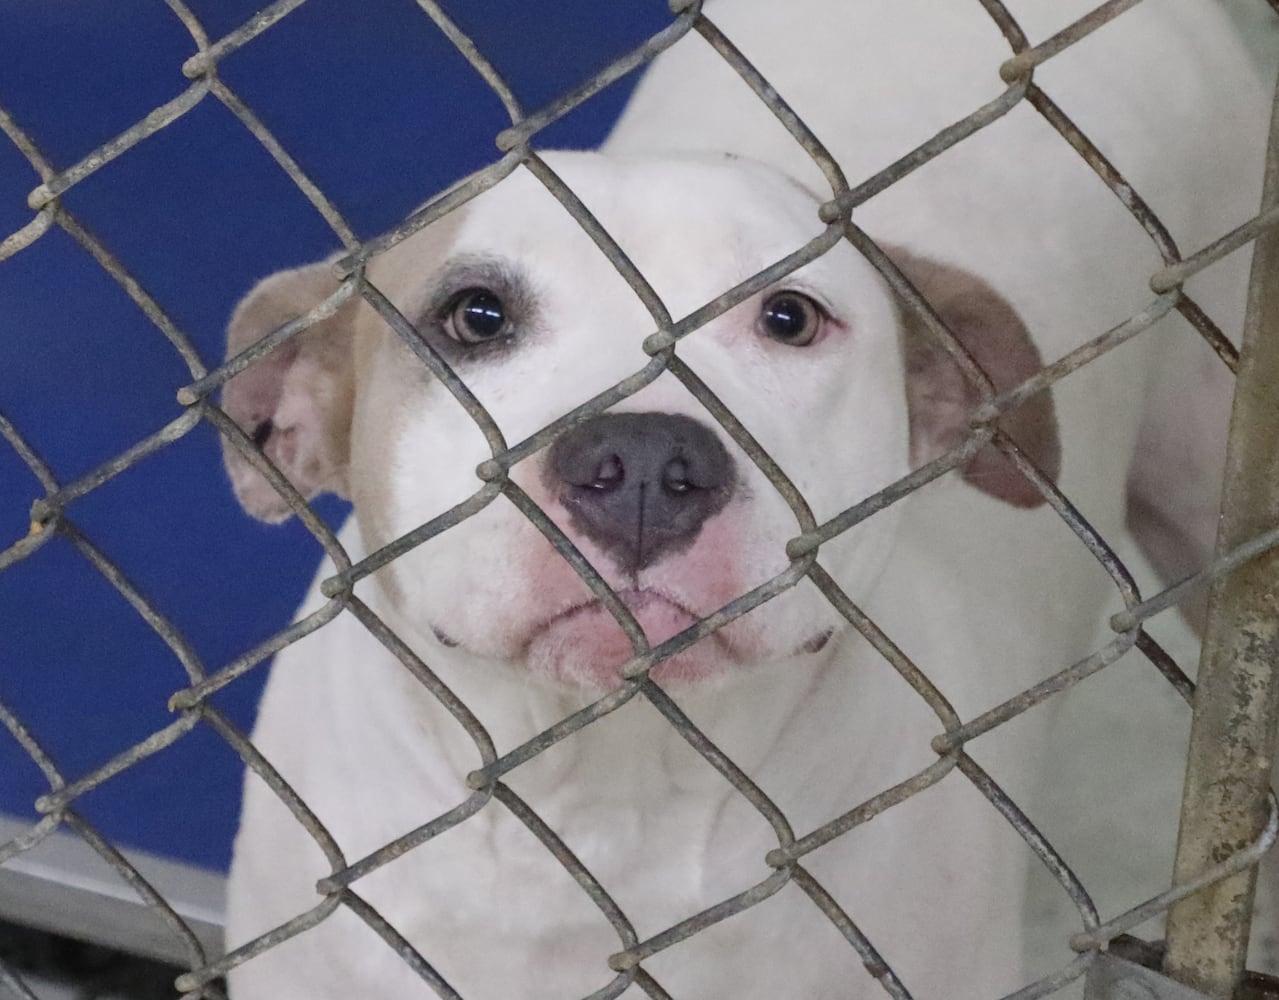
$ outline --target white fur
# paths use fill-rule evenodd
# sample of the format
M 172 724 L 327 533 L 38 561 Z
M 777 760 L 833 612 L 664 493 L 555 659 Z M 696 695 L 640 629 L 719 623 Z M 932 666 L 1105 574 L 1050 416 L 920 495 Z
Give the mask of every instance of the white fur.
M 1013 510 L 949 476 L 821 549 L 821 563 L 969 718 L 1094 649 L 1100 612 L 1119 606 L 1107 577 L 1051 512 Z M 794 144 L 698 38 L 686 39 L 652 68 L 607 147 L 617 157 L 558 154 L 549 161 L 621 243 L 678 319 L 821 231 L 813 198 L 769 168 L 681 150 L 732 150 L 784 169 L 818 192 L 822 182 Z M 1143 307 L 1157 258 L 1123 208 L 1031 108 L 1023 107 L 858 210 L 857 220 L 878 237 L 970 268 L 1010 298 L 1049 361 Z M 939 720 L 807 581 L 696 647 L 711 678 L 671 685 L 675 701 L 781 807 L 800 836 L 931 763 Z M 775 832 L 641 697 L 513 771 L 507 779 L 614 896 L 643 939 L 766 878 Z M 1040 71 L 1045 88 L 1113 157 L 1190 251 L 1253 211 L 1266 92 L 1221 10 L 1197 0 L 1151 0 Z M 681 342 L 679 353 L 774 456 L 824 521 L 907 471 L 906 412 L 894 308 L 880 278 L 844 243 L 784 284 L 812 292 L 846 328 L 805 350 L 772 343 L 753 331 L 756 297 Z M 466 800 L 465 774 L 481 762 L 470 737 L 355 619 L 347 614 L 277 656 L 253 740 L 356 860 Z M 741 0 L 708 11 L 828 144 L 855 182 L 997 93 L 1006 46 L 978 4 Z M 1021 892 L 1030 852 L 961 774 L 957 773 L 803 859 L 919 998 L 991 997 L 1023 985 Z M 509 501 L 500 497 L 478 515 L 400 558 L 356 590 L 479 716 L 502 754 L 597 696 L 590 672 L 538 629 L 589 594 Z M 561 867 L 497 801 L 354 885 L 467 999 L 581 997 L 607 984 L 618 936 Z M 518 173 L 464 209 L 442 250 L 428 229 L 373 264 L 372 278 L 412 319 L 441 256 L 499 253 L 525 270 L 543 320 L 510 359 L 466 367 L 462 374 L 512 444 L 647 363 L 640 346 L 654 324 L 586 236 L 532 177 Z M 356 558 L 472 495 L 488 447 L 465 414 L 394 339 L 369 333 L 373 346 L 356 386 L 349 483 L 357 514 L 341 539 Z M 880 996 L 852 949 L 795 885 L 644 963 L 673 996 L 719 998 Z M 1105 536 L 1123 531 L 1126 480 L 1138 437 L 1173 421 L 1169 394 L 1155 387 L 1155 416 L 1140 411 L 1156 338 L 1190 371 L 1203 350 L 1174 318 L 1057 388 L 1065 461 L 1061 487 Z M 741 484 L 692 548 L 626 580 L 588 540 L 574 539 L 612 585 L 643 585 L 704 615 L 781 571 L 796 520 L 761 474 L 735 450 Z M 430 995 L 413 971 L 353 915 L 344 909 L 231 973 L 234 1000 Z M 326 860 L 273 794 L 250 776 L 231 879 L 229 939 L 236 946 L 316 905 Z M 981 738 L 971 751 L 999 780 L 1026 781 L 1038 749 L 1033 725 Z M 618 407 L 709 417 L 670 374 Z M 537 456 L 515 467 L 511 477 L 571 531 L 540 482 Z M 1242 297 L 1238 270 L 1206 292 L 1234 324 Z M 1039 39 L 1078 12 L 1026 5 L 1027 29 Z M 1202 454 L 1210 454 L 1221 397 L 1202 392 Z M 619 643 L 604 620 L 583 640 L 612 651 Z M 1137 479 L 1176 474 L 1137 455 Z M 832 627 L 836 637 L 816 654 L 801 647 Z M 322 569 L 301 614 L 319 608 Z

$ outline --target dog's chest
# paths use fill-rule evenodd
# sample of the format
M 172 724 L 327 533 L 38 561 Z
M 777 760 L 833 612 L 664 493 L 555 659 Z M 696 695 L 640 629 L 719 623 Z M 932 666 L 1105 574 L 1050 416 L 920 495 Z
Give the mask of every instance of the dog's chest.
M 605 985 L 612 974 L 605 964 L 606 957 L 681 921 L 769 876 L 759 848 L 744 856 L 738 810 L 728 804 L 673 790 L 662 802 L 586 801 L 579 797 L 528 797 L 547 827 L 572 854 L 578 877 L 546 850 L 533 831 L 495 800 L 460 828 L 444 834 L 360 882 L 360 892 L 467 996 L 499 996 L 536 970 L 534 985 L 520 996 L 531 998 L 585 995 Z M 709 968 L 723 968 L 728 954 L 746 947 L 759 930 L 740 923 L 697 943 L 698 962 L 663 958 L 654 968 L 667 967 L 668 976 L 687 977 L 707 958 Z M 613 919 L 582 890 L 585 871 L 617 906 Z M 397 979 L 401 970 L 388 963 L 382 973 Z M 625 923 L 633 928 L 634 938 L 626 939 Z

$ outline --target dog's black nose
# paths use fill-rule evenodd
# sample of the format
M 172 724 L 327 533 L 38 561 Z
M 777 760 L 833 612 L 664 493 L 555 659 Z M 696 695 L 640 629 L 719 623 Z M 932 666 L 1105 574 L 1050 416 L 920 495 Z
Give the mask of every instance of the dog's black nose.
M 653 564 L 667 554 L 692 544 L 706 520 L 723 507 L 732 492 L 733 462 L 716 434 L 704 424 L 686 416 L 657 413 L 602 414 L 562 435 L 550 449 L 547 462 L 548 483 L 570 515 L 574 527 L 618 560 L 624 569 L 634 571 Z

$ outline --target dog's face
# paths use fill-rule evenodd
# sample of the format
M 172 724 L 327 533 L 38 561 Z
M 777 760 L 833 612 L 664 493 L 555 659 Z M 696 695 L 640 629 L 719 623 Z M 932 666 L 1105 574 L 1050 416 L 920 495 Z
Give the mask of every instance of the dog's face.
M 974 397 L 939 347 L 901 318 L 883 280 L 862 256 L 841 241 L 822 257 L 754 295 L 680 341 L 675 351 L 797 485 L 819 521 L 865 498 L 962 435 Z M 374 261 L 368 275 L 484 406 L 509 446 L 520 443 L 567 411 L 645 368 L 644 340 L 656 327 L 648 311 L 566 209 L 532 176 L 522 171 Z M 800 532 L 797 517 L 765 475 L 672 372 L 665 372 L 606 412 L 572 428 L 510 468 L 510 480 L 552 519 L 623 600 L 654 645 L 788 569 L 785 542 Z M 375 312 L 352 304 L 228 383 L 224 405 L 306 495 L 330 488 L 352 498 L 367 545 L 378 548 L 466 500 L 482 486 L 475 468 L 493 453 L 477 423 Z M 633 649 L 619 624 L 509 497 L 499 496 L 472 517 L 395 560 L 376 575 L 398 624 L 430 643 L 538 676 L 595 690 L 614 686 Z M 726 158 L 615 160 L 594 154 L 556 154 L 549 162 L 621 246 L 677 320 L 797 249 L 822 231 L 814 195 L 763 165 Z M 653 675 L 664 682 L 690 682 L 819 652 L 843 622 L 816 589 L 803 582 L 659 665 Z M 996 382 L 1012 383 L 1038 361 L 1014 313 L 975 278 L 903 255 L 898 261 L 981 361 L 992 360 Z M 241 350 L 337 287 L 319 265 L 270 278 L 251 294 L 232 321 L 231 351 Z M 891 547 L 897 515 L 891 507 L 821 549 L 822 563 L 855 598 L 873 584 Z M 268 519 L 288 513 L 282 502 L 239 457 L 228 451 L 233 481 L 245 506 Z M 968 478 L 1013 504 L 1035 502 L 1014 473 L 989 456 Z M 1051 410 L 1043 405 L 1020 435 L 1054 472 L 1056 459 Z

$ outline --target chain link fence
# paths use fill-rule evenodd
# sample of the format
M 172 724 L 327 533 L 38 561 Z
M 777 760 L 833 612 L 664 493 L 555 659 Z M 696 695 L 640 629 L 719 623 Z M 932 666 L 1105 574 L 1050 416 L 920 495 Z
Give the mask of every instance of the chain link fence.
M 1041 44 L 1032 45 L 1001 0 L 977 0 L 1008 43 L 1004 92 L 874 176 L 851 185 L 835 159 L 694 0 L 673 0 L 670 24 L 633 51 L 549 105 L 528 113 L 483 53 L 435 2 L 417 4 L 499 98 L 511 122 L 495 139 L 499 155 L 491 165 L 439 195 L 386 234 L 365 242 L 248 104 L 217 73 L 218 63 L 292 14 L 305 0 L 279 0 L 225 36 L 213 40 L 184 0 L 165 0 L 197 49 L 182 67 L 188 89 L 68 168 L 50 162 L 11 113 L 0 107 L 0 128 L 41 179 L 28 198 L 31 220 L 0 242 L 0 261 L 22 253 L 55 229 L 66 233 L 129 295 L 185 365 L 191 381 L 177 392 L 185 412 L 88 474 L 61 483 L 17 426 L 0 414 L 0 434 L 45 490 L 32 506 L 30 533 L 0 552 L 0 572 L 39 553 L 54 537 L 65 539 L 139 614 L 183 666 L 190 682 L 169 699 L 175 720 L 88 774 L 65 775 L 18 715 L 0 703 L 0 722 L 42 772 L 49 788 L 34 804 L 42 819 L 0 847 L 0 863 L 31 850 L 62 826 L 95 850 L 180 942 L 189 967 L 175 985 L 187 997 L 220 997 L 226 971 L 313 927 L 342 906 L 367 923 L 441 998 L 458 995 L 424 955 L 359 894 L 359 879 L 489 807 L 509 810 L 571 875 L 617 934 L 618 950 L 606 959 L 616 978 L 594 995 L 611 998 L 634 986 L 652 998 L 669 995 L 644 963 L 652 956 L 796 884 L 838 930 L 888 996 L 911 996 L 872 942 L 804 864 L 807 855 L 958 770 L 1003 816 L 1072 899 L 1082 928 L 1069 942 L 1078 957 L 1014 995 L 1042 997 L 1081 977 L 1101 952 L 1128 930 L 1199 891 L 1251 873 L 1277 833 L 1275 810 L 1265 820 L 1264 785 L 1223 829 L 1219 805 L 1206 805 L 1206 847 L 1198 864 L 1182 859 L 1175 886 L 1106 922 L 1069 866 L 1015 803 L 965 750 L 970 742 L 1138 650 L 1189 703 L 1194 684 L 1144 627 L 1147 619 L 1246 564 L 1251 594 L 1274 584 L 1274 560 L 1258 557 L 1279 545 L 1279 528 L 1242 514 L 1222 553 L 1195 576 L 1143 599 L 1129 571 L 1054 483 L 995 425 L 1000 416 L 1177 311 L 1194 327 L 1231 371 L 1272 386 L 1279 367 L 1267 360 L 1260 320 L 1241 354 L 1185 289 L 1183 282 L 1241 246 L 1273 233 L 1279 210 L 1272 201 L 1255 219 L 1188 256 L 1120 172 L 1035 81 L 1036 69 L 1138 3 L 1112 0 Z M 854 208 L 1024 103 L 1060 134 L 1062 156 L 1080 156 L 1144 229 L 1165 264 L 1151 279 L 1149 305 L 1007 391 L 999 392 L 895 265 L 851 217 Z M 684 317 L 674 317 L 613 238 L 532 146 L 542 129 L 693 32 L 702 36 L 789 131 L 829 181 L 830 195 L 820 210 L 825 230 L 810 243 Z M 902 301 L 948 349 L 982 397 L 979 419 L 965 441 L 905 478 L 819 524 L 800 491 L 677 353 L 681 339 L 845 239 L 872 262 Z M 1085 658 L 973 718 L 960 719 L 921 669 L 850 600 L 819 562 L 822 545 L 964 462 L 987 444 L 1005 454 L 1108 574 L 1125 608 L 1111 620 L 1114 637 Z M 629 378 L 512 445 L 466 384 L 365 276 L 371 260 L 521 169 L 533 174 L 579 223 L 648 310 L 654 331 L 643 346 L 651 360 Z M 628 608 L 564 534 L 508 476 L 509 469 L 574 427 L 628 398 L 662 374 L 677 378 L 776 487 L 802 528 L 786 547 L 789 568 L 668 640 L 652 646 Z M 210 99 L 226 107 L 294 182 L 345 249 L 335 266 L 341 285 L 328 299 L 226 362 L 211 369 L 164 306 L 152 298 L 110 250 L 67 209 L 62 196 Z M 649 678 L 651 668 L 804 580 L 810 581 L 921 697 L 939 721 L 934 763 L 813 830 L 796 832 L 782 810 Z M 492 448 L 475 494 L 455 508 L 355 563 L 322 519 L 216 402 L 224 383 L 358 296 L 369 304 L 473 418 Z M 621 687 L 509 751 L 500 754 L 478 718 L 354 591 L 355 584 L 386 564 L 505 496 L 546 536 L 624 631 L 634 648 Z M 300 797 L 213 702 L 214 695 L 341 614 L 356 617 L 469 732 L 483 765 L 467 777 L 471 797 L 366 857 L 350 860 Z M 211 425 L 270 482 L 332 560 L 337 572 L 324 583 L 325 606 L 218 668 L 207 667 L 181 633 L 76 524 L 75 502 L 203 424 Z M 643 940 L 608 890 L 505 779 L 512 771 L 635 699 L 646 700 L 776 831 L 767 879 Z M 280 798 L 332 865 L 314 908 L 225 955 L 212 954 L 158 890 L 76 810 L 78 799 L 199 728 L 215 731 Z M 1222 736 L 1200 710 L 1195 743 L 1207 786 L 1220 779 L 1210 747 Z M 1173 968 L 1199 968 L 1205 960 L 1173 919 Z M 1270 727 L 1263 677 L 1245 700 L 1259 730 Z M 17 997 L 34 997 L 15 966 L 0 964 L 0 983 Z M 1236 658 L 1222 657 L 1203 683 L 1230 686 Z M 1254 653 L 1275 624 L 1265 607 L 1253 616 Z M 1229 949 L 1239 955 L 1247 936 L 1247 915 L 1231 924 Z M 1273 450 L 1275 428 L 1254 415 L 1260 451 Z M 1247 462 L 1233 472 L 1242 482 L 1257 470 Z M 1230 763 L 1256 772 L 1256 757 Z

